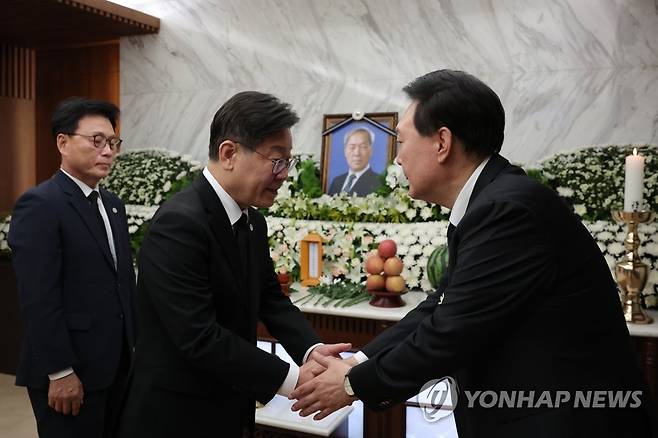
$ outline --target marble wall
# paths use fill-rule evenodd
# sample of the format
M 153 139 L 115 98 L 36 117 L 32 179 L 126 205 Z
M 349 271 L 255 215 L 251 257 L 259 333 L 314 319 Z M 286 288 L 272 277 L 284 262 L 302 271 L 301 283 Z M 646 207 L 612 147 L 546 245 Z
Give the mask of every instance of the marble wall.
M 114 0 L 162 19 L 159 35 L 126 38 L 121 40 L 121 82 L 122 132 L 127 150 L 158 147 L 187 153 L 200 160 L 206 159 L 210 120 L 221 104 L 234 93 L 248 88 L 270 92 L 293 104 L 303 121 L 293 130 L 295 151 L 320 155 L 322 114 L 404 110 L 407 100 L 400 88 L 418 75 L 440 68 L 462 69 L 482 78 L 499 94 L 507 112 L 506 138 L 502 153 L 515 161 L 530 163 L 559 151 L 575 149 L 595 143 L 658 143 L 658 0 L 148 0 Z

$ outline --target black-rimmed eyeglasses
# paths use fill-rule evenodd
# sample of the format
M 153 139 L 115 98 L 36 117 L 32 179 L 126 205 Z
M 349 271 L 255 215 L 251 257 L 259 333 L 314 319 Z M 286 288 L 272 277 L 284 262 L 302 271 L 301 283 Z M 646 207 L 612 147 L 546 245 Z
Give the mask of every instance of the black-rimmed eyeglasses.
M 102 149 L 107 145 L 112 149 L 118 152 L 120 148 L 123 141 L 122 139 L 116 137 L 112 137 L 108 138 L 102 134 L 87 135 L 78 133 L 68 133 L 65 135 L 74 136 L 81 136 L 90 139 L 95 148 Z

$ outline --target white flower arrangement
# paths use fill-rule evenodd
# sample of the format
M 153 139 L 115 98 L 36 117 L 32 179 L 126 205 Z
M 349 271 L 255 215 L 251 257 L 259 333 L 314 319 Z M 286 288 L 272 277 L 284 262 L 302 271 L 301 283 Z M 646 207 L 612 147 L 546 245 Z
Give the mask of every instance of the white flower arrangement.
M 8 245 L 7 238 L 9 231 L 11 219 L 11 214 L 3 217 L 0 216 L 0 255 L 7 255 L 10 253 L 10 249 Z
M 645 158 L 644 201 L 646 210 L 655 210 L 658 205 L 658 158 L 656 145 L 614 145 L 592 146 L 574 151 L 557 154 L 540 162 L 537 168 L 528 170 L 528 173 L 554 189 L 574 206 L 574 210 L 581 218 L 590 220 L 609 219 L 611 210 L 623 207 L 625 169 L 624 171 L 625 156 L 632 154 L 635 147 Z
M 398 254 L 405 264 L 403 273 L 408 287 L 429 291 L 431 287 L 425 273 L 428 257 L 436 247 L 446 242 L 447 221 L 441 221 L 406 224 L 361 223 L 298 220 L 286 218 L 266 217 L 272 258 L 276 269 L 294 273 L 299 273 L 300 242 L 309 232 L 315 232 L 324 238 L 324 279 L 329 282 L 341 275 L 357 283 L 365 279 L 364 262 L 367 253 L 376 247 L 379 241 L 390 237 L 398 243 Z M 626 234 L 625 225 L 607 221 L 582 221 L 596 241 L 612 273 L 625 251 L 621 243 Z M 642 242 L 639 251 L 643 261 L 649 265 L 650 273 L 647 284 L 643 292 L 647 307 L 657 307 L 658 300 L 658 225 L 652 223 L 639 225 L 638 233 Z M 126 205 L 126 213 L 131 239 L 141 241 L 147 224 L 159 206 Z M 0 219 L 0 252 L 8 253 L 7 237 L 11 216 Z
M 387 168 L 386 178 L 388 193 L 385 197 L 375 192 L 364 197 L 342 193 L 331 196 L 325 194 L 315 198 L 308 197 L 302 193 L 293 194 L 290 188 L 291 184 L 288 180 L 283 184 L 273 206 L 269 208 L 266 214 L 282 218 L 313 220 L 327 220 L 341 222 L 405 223 L 435 221 L 447 218 L 447 211 L 421 200 L 412 199 L 408 195 L 408 183 L 401 170 L 400 166 L 392 165 Z
M 324 239 L 324 266 L 323 277 L 334 278 L 341 275 L 354 282 L 364 281 L 366 276 L 364 266 L 367 253 L 376 248 L 379 241 L 390 238 L 398 242 L 398 255 L 405 264 L 403 274 L 409 288 L 429 290 L 431 286 L 425 274 L 425 269 L 430 251 L 425 251 L 426 247 L 432 249 L 446 242 L 447 221 L 407 224 L 357 223 L 300 220 L 272 217 L 267 217 L 268 228 L 271 250 L 271 255 L 277 269 L 283 269 L 288 272 L 299 272 L 300 241 L 308 234 L 312 232 L 316 233 Z
M 149 222 L 157 210 L 159 206 L 152 206 L 134 205 L 130 204 L 125 206 L 128 226 L 128 231 L 131 236 L 134 236 L 141 227 Z
M 151 205 L 158 205 L 190 182 L 203 167 L 199 162 L 191 160 L 189 156 L 182 156 L 166 150 L 143 150 L 126 152 L 118 156 L 108 177 L 101 184 L 115 194 L 126 204 Z
M 379 193 L 361 197 L 342 194 L 332 196 L 320 195 L 317 164 L 307 160 L 298 170 L 305 169 L 305 177 L 286 181 L 280 189 L 276 202 L 265 214 L 268 223 L 271 253 L 276 269 L 292 273 L 298 279 L 300 242 L 309 232 L 317 232 L 325 241 L 323 283 L 334 282 L 339 275 L 356 282 L 364 281 L 364 258 L 380 241 L 389 237 L 398 243 L 398 254 L 405 265 L 403 273 L 409 287 L 429 290 L 430 286 L 425 271 L 428 257 L 437 246 L 445 243 L 449 210 L 408 197 L 408 182 L 398 165 L 392 165 L 387 168 L 384 184 Z M 611 270 L 626 252 L 622 243 L 626 235 L 625 225 L 610 221 L 610 210 L 621 205 L 624 173 L 623 168 L 624 156 L 630 154 L 634 145 L 596 147 L 560 154 L 543 161 L 538 169 L 528 169 L 528 174 L 553 188 L 572 205 L 595 240 Z M 133 251 L 138 250 L 149 222 L 159 205 L 167 198 L 192 181 L 202 167 L 199 163 L 167 151 L 150 150 L 124 153 L 116 160 L 114 169 L 103 184 L 125 201 Z M 658 243 L 657 224 L 643 224 L 638 228 L 642 243 L 639 251 L 643 261 L 649 265 L 650 275 L 643 293 L 646 305 L 652 308 L 658 306 Z M 647 145 L 634 146 L 646 157 L 645 199 L 647 210 L 658 206 L 658 160 L 654 159 L 655 147 Z M 6 240 L 11 216 L 0 218 L 0 256 L 10 253 Z M 307 195 L 315 190 L 316 195 Z

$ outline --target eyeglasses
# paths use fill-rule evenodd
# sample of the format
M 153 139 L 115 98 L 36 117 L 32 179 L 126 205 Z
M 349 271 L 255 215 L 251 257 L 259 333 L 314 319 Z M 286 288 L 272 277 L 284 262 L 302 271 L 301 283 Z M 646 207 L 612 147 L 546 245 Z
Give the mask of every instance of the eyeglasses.
M 287 169 L 288 173 L 293 169 L 298 161 L 298 159 L 293 157 L 289 158 L 285 158 L 273 159 L 266 156 L 254 149 L 248 148 L 250 150 L 260 156 L 272 162 L 273 163 L 272 172 L 275 176 Z M 237 142 L 235 143 L 242 144 Z
M 108 144 L 112 150 L 119 151 L 123 140 L 119 138 L 115 137 L 108 138 L 101 134 L 90 135 L 86 135 L 78 133 L 68 133 L 65 135 L 74 136 L 80 136 L 85 137 L 92 140 L 94 146 L 99 149 L 103 149 Z

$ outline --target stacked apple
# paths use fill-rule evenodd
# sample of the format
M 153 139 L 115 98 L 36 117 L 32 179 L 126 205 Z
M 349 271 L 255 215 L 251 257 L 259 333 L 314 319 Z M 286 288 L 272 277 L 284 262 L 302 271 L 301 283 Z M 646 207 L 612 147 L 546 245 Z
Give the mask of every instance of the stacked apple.
M 387 239 L 380 242 L 377 251 L 371 252 L 366 260 L 366 272 L 369 274 L 366 282 L 366 288 L 370 291 L 384 291 L 396 293 L 401 293 L 405 287 L 405 279 L 400 275 L 403 270 L 403 263 L 401 259 L 396 256 L 397 246 L 394 240 Z

